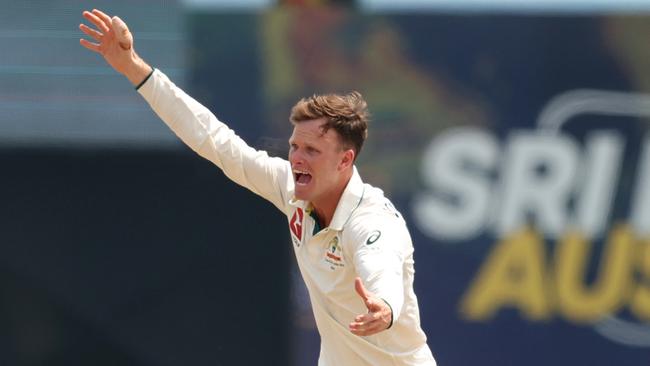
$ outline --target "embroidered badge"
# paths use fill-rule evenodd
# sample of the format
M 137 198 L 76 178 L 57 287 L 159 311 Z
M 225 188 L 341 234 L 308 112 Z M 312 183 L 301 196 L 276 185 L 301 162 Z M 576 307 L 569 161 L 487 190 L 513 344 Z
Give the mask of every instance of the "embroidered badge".
M 338 237 L 334 237 L 330 242 L 329 245 L 329 249 L 327 253 L 326 252 L 327 257 L 328 257 L 336 261 L 340 261 L 341 257 L 337 255 L 336 255 L 338 248 L 339 250 L 338 243 Z
M 341 248 L 339 245 L 339 240 L 338 236 L 333 237 L 328 244 L 325 254 L 325 260 L 329 265 L 330 269 L 334 270 L 345 265 L 341 254 Z

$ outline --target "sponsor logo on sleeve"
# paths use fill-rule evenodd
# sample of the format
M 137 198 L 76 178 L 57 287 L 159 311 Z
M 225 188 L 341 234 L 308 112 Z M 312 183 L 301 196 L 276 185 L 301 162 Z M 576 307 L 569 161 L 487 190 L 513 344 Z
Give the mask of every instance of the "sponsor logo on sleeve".
M 381 231 L 377 230 L 376 230 L 372 232 L 366 241 L 366 245 L 371 245 L 375 243 L 381 236 Z
M 297 208 L 292 217 L 289 223 L 289 227 L 292 234 L 292 241 L 299 247 L 302 239 L 302 235 L 303 223 L 302 225 L 304 214 L 302 208 Z

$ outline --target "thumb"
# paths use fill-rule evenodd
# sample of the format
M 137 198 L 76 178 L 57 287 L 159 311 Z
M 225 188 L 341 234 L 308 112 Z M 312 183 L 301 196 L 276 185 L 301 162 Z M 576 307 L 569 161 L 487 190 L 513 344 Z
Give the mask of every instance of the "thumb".
M 126 24 L 126 23 L 117 16 L 112 17 L 112 27 L 114 31 L 119 44 L 122 49 L 127 50 L 131 49 L 133 45 L 133 37 Z
M 368 300 L 371 295 L 365 288 L 362 281 L 360 277 L 356 277 L 355 280 L 355 289 L 357 293 L 363 300 L 366 305 L 368 304 Z

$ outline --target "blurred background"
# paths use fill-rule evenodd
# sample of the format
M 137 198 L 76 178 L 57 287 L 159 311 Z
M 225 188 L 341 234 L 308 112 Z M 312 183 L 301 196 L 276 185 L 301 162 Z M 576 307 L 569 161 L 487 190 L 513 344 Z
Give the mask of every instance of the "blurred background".
M 289 109 L 302 95 L 359 90 L 368 101 L 373 117 L 368 141 L 357 165 L 365 181 L 382 188 L 407 219 L 414 241 L 417 276 L 415 286 L 428 343 L 440 365 L 650 365 L 650 7 L 648 0 L 285 0 L 0 1 L 0 365 L 40 366 L 75 365 L 316 365 L 320 345 L 308 299 L 293 258 L 285 218 L 269 204 L 227 180 L 218 169 L 189 150 L 162 124 L 128 82 L 107 66 L 99 56 L 79 47 L 81 11 L 96 8 L 121 16 L 134 32 L 138 53 L 230 125 L 252 146 L 286 157 Z

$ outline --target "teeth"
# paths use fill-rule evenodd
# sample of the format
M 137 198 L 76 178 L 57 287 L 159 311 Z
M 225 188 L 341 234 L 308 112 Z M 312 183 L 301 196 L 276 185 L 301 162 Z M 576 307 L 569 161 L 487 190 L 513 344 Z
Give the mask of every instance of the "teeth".
M 297 174 L 310 174 L 310 173 L 306 171 L 296 170 L 298 169 L 293 169 L 293 172 Z

